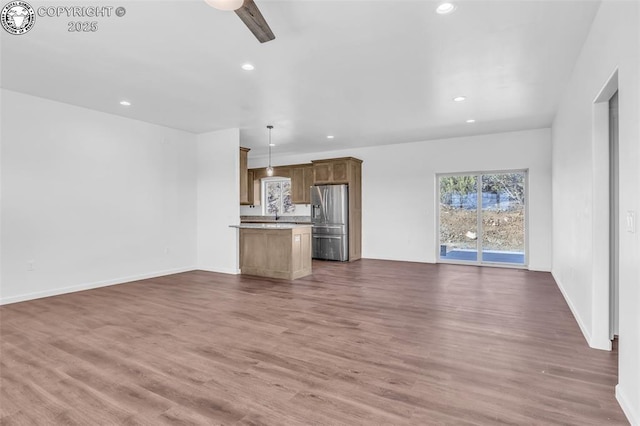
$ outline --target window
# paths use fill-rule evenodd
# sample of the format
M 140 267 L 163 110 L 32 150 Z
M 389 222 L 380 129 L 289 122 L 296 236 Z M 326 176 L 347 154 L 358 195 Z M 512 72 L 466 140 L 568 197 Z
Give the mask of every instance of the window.
M 526 171 L 506 171 L 494 173 L 475 173 L 438 176 L 439 194 L 438 226 L 439 232 L 439 247 L 438 260 L 446 262 L 456 262 L 480 264 L 486 263 L 499 264 L 526 265 L 526 191 Z
M 262 203 L 264 207 L 263 214 L 267 214 L 280 215 L 286 213 L 293 213 L 295 210 L 295 206 L 292 202 L 291 195 L 291 180 L 288 178 L 266 178 L 262 180 L 263 189 L 262 193 L 263 197 Z

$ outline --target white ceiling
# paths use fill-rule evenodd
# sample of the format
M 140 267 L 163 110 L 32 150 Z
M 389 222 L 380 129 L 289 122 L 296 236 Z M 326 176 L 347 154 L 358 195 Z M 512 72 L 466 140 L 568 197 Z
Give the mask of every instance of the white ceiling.
M 556 107 L 600 2 L 588 0 L 456 1 L 457 11 L 445 17 L 434 13 L 439 2 L 427 0 L 360 1 L 283 1 L 255 0 L 276 36 L 275 40 L 261 45 L 233 12 L 214 10 L 202 0 L 87 2 L 31 2 L 32 6 L 91 5 L 125 6 L 126 16 L 97 19 L 99 30 L 93 33 L 68 33 L 68 17 L 38 17 L 31 32 L 16 37 L 2 31 L 2 84 L 4 88 L 196 133 L 235 127 L 241 128 L 241 145 L 253 148 L 252 154 L 265 154 L 267 143 L 266 124 L 273 124 L 274 153 L 300 153 L 535 128 L 550 126 Z M 250 73 L 239 68 L 246 61 L 257 67 Z M 466 95 L 467 102 L 454 103 L 452 97 Z M 132 107 L 119 106 L 121 99 L 131 100 Z M 475 124 L 464 123 L 473 117 Z

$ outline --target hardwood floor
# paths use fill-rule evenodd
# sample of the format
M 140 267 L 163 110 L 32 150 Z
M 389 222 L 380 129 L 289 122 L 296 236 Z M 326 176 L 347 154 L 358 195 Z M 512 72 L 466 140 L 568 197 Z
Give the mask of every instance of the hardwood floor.
M 0 423 L 4 425 L 94 425 L 228 424 L 314 425 L 549 424 L 578 425 L 628 424 L 614 398 L 617 370 L 616 353 L 589 349 L 550 274 L 521 270 L 363 260 L 352 263 L 314 262 L 314 275 L 291 282 L 202 272 L 186 273 L 0 307 L 1 356 Z

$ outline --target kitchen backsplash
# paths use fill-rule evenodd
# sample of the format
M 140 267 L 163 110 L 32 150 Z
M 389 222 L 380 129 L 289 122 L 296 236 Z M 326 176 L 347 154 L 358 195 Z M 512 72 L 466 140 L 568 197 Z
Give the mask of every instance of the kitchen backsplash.
M 242 205 L 240 207 L 240 216 L 273 216 L 272 214 L 264 215 L 263 212 L 262 206 L 258 205 L 254 207 L 250 206 Z M 304 216 L 309 217 L 311 214 L 311 210 L 310 205 L 306 204 L 296 204 L 295 212 L 289 213 L 285 213 L 280 216 Z

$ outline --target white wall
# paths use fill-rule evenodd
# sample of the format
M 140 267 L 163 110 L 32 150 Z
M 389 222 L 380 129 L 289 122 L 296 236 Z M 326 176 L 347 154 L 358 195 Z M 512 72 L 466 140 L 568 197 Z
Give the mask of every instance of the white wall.
M 317 159 L 351 156 L 363 159 L 363 257 L 370 258 L 436 263 L 436 173 L 516 169 L 529 169 L 529 267 L 533 270 L 549 271 L 551 266 L 551 153 L 549 129 L 526 131 L 400 144 L 300 155 L 279 155 L 275 151 L 272 156 L 273 165 L 295 164 Z M 266 165 L 266 159 L 249 156 L 250 167 L 262 167 Z
M 196 261 L 196 135 L 9 91 L 2 90 L 1 143 L 1 212 L 1 274 L 0 303 L 7 303 L 192 269 Z M 28 262 L 33 262 L 34 270 L 28 271 Z
M 239 203 L 240 196 L 239 191 L 239 128 L 202 134 L 197 136 L 198 174 L 197 189 L 198 205 L 197 236 L 198 269 L 210 271 L 236 274 L 239 273 L 238 256 L 238 243 L 237 230 L 228 226 L 238 224 L 240 212 Z
M 608 275 L 601 273 L 602 264 L 606 259 L 608 239 L 608 223 L 606 185 L 601 185 L 602 179 L 607 179 L 607 157 L 599 154 L 604 151 L 594 129 L 595 99 L 614 71 L 618 70 L 619 103 L 620 183 L 620 267 L 619 384 L 615 391 L 619 401 L 632 424 L 640 425 L 640 277 L 638 263 L 640 257 L 638 232 L 630 233 L 625 230 L 626 211 L 640 211 L 640 157 L 639 153 L 640 135 L 640 3 L 636 1 L 604 1 L 601 5 L 565 92 L 552 128 L 553 154 L 553 273 L 591 347 L 607 349 L 609 345 L 608 336 Z

